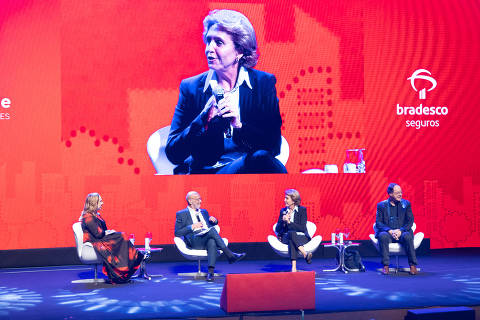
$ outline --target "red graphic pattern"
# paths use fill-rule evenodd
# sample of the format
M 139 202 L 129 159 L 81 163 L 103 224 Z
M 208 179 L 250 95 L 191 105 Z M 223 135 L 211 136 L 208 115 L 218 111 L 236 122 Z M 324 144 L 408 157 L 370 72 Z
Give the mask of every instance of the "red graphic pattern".
M 96 138 L 95 130 L 91 129 L 88 131 L 88 135 L 94 139 L 94 143 L 95 147 L 101 147 L 101 140 L 105 142 L 110 142 L 114 145 L 118 145 L 118 139 L 115 137 L 112 138 L 111 141 L 109 136 L 105 134 L 101 139 L 97 137 Z M 73 144 L 71 139 L 77 137 L 77 130 L 71 130 L 70 134 L 71 138 L 65 141 L 65 146 L 68 148 L 72 147 Z M 129 167 L 134 165 L 134 160 L 131 158 L 125 161 L 125 157 L 119 156 L 117 160 L 117 164 L 122 164 L 127 163 Z M 123 146 L 118 146 L 117 150 L 119 154 L 123 154 L 125 150 Z M 86 134 L 87 130 L 83 125 L 78 131 L 82 134 Z M 140 168 L 135 167 L 133 171 L 136 174 L 140 174 Z

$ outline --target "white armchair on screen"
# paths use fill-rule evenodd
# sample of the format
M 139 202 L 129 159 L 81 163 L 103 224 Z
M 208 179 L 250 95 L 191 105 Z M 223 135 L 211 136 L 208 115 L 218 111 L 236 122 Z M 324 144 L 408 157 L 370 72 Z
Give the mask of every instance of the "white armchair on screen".
M 176 166 L 169 161 L 165 153 L 165 149 L 170 129 L 170 126 L 166 126 L 161 128 L 152 134 L 149 138 L 147 142 L 147 152 L 156 171 L 158 175 L 173 175 L 173 170 Z
M 399 270 L 409 272 L 411 268 L 399 268 L 399 255 L 406 255 L 405 251 L 403 247 L 400 243 L 389 243 L 389 251 L 390 255 L 394 255 L 396 258 L 396 266 L 395 270 L 396 274 Z M 424 238 L 424 232 L 419 232 L 414 234 L 414 249 L 416 250 L 421 244 Z M 369 236 L 372 242 L 376 249 L 380 252 L 378 240 L 375 236 L 377 229 L 376 228 L 376 224 L 374 222 L 373 227 L 375 234 L 370 234 Z M 413 222 L 412 231 L 415 232 L 416 228 L 416 224 Z M 420 267 L 416 269 L 420 272 Z
M 193 249 L 188 247 L 184 241 L 183 237 L 174 237 L 174 242 L 177 248 L 180 252 L 182 256 L 188 260 L 198 261 L 198 268 L 197 272 L 187 273 L 178 273 L 179 276 L 184 276 L 197 278 L 200 277 L 204 277 L 208 274 L 201 271 L 201 260 L 207 260 L 208 257 L 206 249 Z M 226 246 L 228 246 L 228 238 L 222 238 Z M 221 249 L 217 251 L 217 256 L 219 256 L 223 253 Z M 217 224 L 214 228 L 220 233 L 220 228 Z M 214 274 L 214 276 L 221 276 L 221 274 Z
M 314 236 L 316 230 L 316 226 L 312 221 L 307 221 L 307 231 L 311 238 L 311 240 L 303 246 L 307 253 L 312 253 L 316 251 L 320 245 L 322 239 L 321 235 Z M 270 235 L 267 238 L 268 241 L 273 250 L 279 255 L 288 259 L 289 255 L 288 250 L 288 245 L 281 242 L 277 237 L 278 236 Z M 273 230 L 275 234 L 276 222 L 273 226 Z M 303 257 L 303 255 L 298 251 L 298 257 Z
M 78 256 L 82 263 L 86 264 L 93 265 L 94 273 L 94 279 L 87 279 L 75 280 L 71 283 L 99 283 L 104 282 L 104 279 L 99 279 L 97 276 L 97 265 L 103 263 L 102 257 L 98 256 L 95 251 L 92 244 L 88 242 L 83 243 L 83 231 L 81 226 L 81 222 L 77 222 L 72 225 L 75 238 L 77 252 Z
M 158 175 L 172 175 L 173 171 L 176 166 L 169 161 L 165 153 L 165 149 L 170 129 L 170 126 L 165 126 L 152 134 L 149 138 L 147 142 L 147 152 L 156 171 Z M 280 154 L 275 157 L 285 166 L 287 162 L 289 157 L 289 145 L 286 139 L 282 135 L 282 138 Z

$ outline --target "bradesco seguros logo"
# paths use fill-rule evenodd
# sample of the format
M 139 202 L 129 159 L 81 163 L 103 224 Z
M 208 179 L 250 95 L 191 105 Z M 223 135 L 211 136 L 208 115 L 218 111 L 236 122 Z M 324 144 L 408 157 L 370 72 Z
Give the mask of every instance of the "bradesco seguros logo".
M 426 99 L 426 92 L 426 88 L 423 88 L 419 91 L 417 89 L 415 85 L 415 80 L 418 79 L 422 79 L 427 81 L 431 83 L 431 86 L 427 91 L 432 91 L 437 85 L 437 83 L 435 79 L 430 76 L 432 74 L 427 70 L 423 69 L 419 69 L 413 72 L 413 74 L 406 80 L 410 80 L 412 88 L 416 91 L 418 91 L 419 93 L 419 99 L 424 100 Z M 424 74 L 428 74 L 429 75 L 424 75 Z
M 432 105 L 425 105 L 422 103 L 413 106 L 397 103 L 396 108 L 396 114 L 400 116 L 409 116 L 410 119 L 405 120 L 405 126 L 418 129 L 429 127 L 440 127 L 440 118 L 448 114 L 448 109 L 446 106 Z M 418 98 L 421 100 L 427 100 L 427 92 L 434 90 L 437 86 L 437 80 L 432 76 L 431 72 L 425 69 L 417 69 L 407 79 L 410 83 L 411 87 L 418 93 Z M 432 117 L 424 117 L 426 116 L 434 116 Z

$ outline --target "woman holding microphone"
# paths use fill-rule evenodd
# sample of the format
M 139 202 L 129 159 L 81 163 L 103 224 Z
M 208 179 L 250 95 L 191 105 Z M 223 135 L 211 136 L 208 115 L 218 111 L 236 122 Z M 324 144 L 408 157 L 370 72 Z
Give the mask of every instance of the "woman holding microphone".
M 284 199 L 286 207 L 281 209 L 275 231 L 279 240 L 283 243 L 288 245 L 288 249 L 291 261 L 292 261 L 292 272 L 297 272 L 296 263 L 296 259 L 299 251 L 301 253 L 308 264 L 310 264 L 312 259 L 312 253 L 307 253 L 302 245 L 306 244 L 311 239 L 308 233 L 306 225 L 307 223 L 307 211 L 305 207 L 300 206 L 301 200 L 299 192 L 294 189 L 289 189 L 285 191 L 285 197 Z

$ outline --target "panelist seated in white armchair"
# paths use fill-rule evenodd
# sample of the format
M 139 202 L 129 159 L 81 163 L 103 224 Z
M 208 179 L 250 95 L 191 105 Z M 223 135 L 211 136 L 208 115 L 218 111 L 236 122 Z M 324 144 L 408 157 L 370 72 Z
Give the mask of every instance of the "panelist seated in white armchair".
M 385 275 L 389 274 L 389 243 L 399 243 L 404 247 L 408 260 L 411 275 L 417 275 L 417 260 L 415 250 L 413 233 L 412 228 L 414 222 L 414 218 L 409 200 L 402 199 L 402 189 L 398 184 L 390 183 L 387 188 L 388 199 L 378 203 L 377 207 L 375 229 L 375 238 L 378 238 L 379 249 L 382 259 L 383 268 L 382 273 Z
M 181 210 L 176 213 L 175 232 L 175 237 L 182 237 L 187 245 L 193 249 L 206 249 L 208 257 L 208 273 L 205 279 L 210 282 L 214 280 L 214 271 L 218 250 L 222 250 L 230 264 L 241 260 L 245 257 L 245 253 L 235 253 L 230 250 L 218 233 L 214 226 L 218 224 L 218 220 L 214 217 L 209 215 L 208 211 L 200 208 L 202 200 L 199 194 L 195 191 L 189 191 L 186 196 L 186 200 L 188 205 L 186 209 Z
M 108 278 L 108 282 L 113 283 L 125 283 L 129 281 L 132 276 L 140 266 L 141 263 L 146 256 L 135 248 L 129 240 L 125 233 L 108 229 L 105 221 L 100 214 L 104 203 L 102 197 L 97 193 L 89 193 L 86 198 L 83 210 L 79 219 L 83 233 L 83 243 L 91 243 L 97 256 L 102 258 L 103 264 L 103 272 Z
M 291 272 L 297 272 L 297 267 L 296 260 L 299 251 L 302 254 L 306 262 L 310 265 L 312 258 L 312 253 L 305 250 L 304 245 L 309 242 L 311 238 L 307 230 L 307 211 L 305 207 L 300 206 L 301 200 L 299 192 L 294 189 L 289 189 L 285 191 L 285 197 L 284 199 L 286 207 L 281 209 L 275 229 L 278 239 L 283 243 L 288 245 L 288 249 L 292 265 Z

